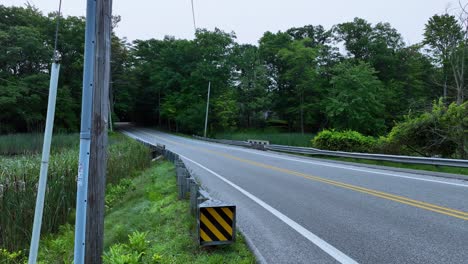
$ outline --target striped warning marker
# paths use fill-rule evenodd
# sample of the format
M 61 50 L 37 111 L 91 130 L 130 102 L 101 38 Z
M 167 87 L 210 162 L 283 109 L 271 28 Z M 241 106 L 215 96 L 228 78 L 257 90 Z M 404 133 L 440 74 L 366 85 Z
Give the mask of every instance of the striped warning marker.
M 214 244 L 225 244 L 230 243 L 234 240 L 235 232 L 234 220 L 235 214 L 235 206 L 228 206 L 224 207 L 201 207 L 199 217 L 199 227 L 200 243 L 201 245 Z

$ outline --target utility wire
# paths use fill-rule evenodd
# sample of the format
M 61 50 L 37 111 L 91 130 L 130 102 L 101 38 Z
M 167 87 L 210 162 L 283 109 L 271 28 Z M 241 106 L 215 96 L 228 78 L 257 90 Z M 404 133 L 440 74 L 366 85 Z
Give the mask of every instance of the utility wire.
M 194 0 L 191 0 L 192 13 L 193 23 L 195 34 L 197 30 L 195 17 L 194 2 Z

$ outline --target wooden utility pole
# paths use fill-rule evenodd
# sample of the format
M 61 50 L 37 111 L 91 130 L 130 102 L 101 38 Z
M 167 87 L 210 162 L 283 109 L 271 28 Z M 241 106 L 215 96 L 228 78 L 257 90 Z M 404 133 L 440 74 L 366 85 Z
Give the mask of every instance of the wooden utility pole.
M 87 215 L 86 234 L 85 263 L 99 264 L 102 263 L 104 228 L 105 194 L 107 159 L 108 132 L 109 102 L 110 67 L 111 39 L 111 28 L 112 0 L 96 0 L 96 35 L 94 79 L 93 101 L 90 164 L 88 184 L 88 198 Z

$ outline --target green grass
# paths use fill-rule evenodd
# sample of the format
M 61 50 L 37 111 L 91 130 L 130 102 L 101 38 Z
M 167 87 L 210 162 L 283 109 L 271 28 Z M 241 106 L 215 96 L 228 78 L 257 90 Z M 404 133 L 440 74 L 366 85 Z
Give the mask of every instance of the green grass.
M 270 141 L 271 144 L 286 145 L 292 146 L 311 147 L 311 140 L 314 138 L 315 134 L 307 133 L 303 134 L 299 133 L 286 133 L 274 132 L 264 131 L 266 132 L 258 131 L 247 131 L 243 132 L 239 132 L 227 133 L 229 132 L 221 133 L 216 133 L 215 138 L 219 139 L 238 140 L 245 141 L 249 139 L 265 140 Z
M 41 153 L 43 145 L 43 134 L 37 133 L 31 134 L 20 134 L 0 135 L 0 155 L 21 155 L 36 154 Z M 52 146 L 51 148 L 52 152 L 57 152 L 71 148 L 78 147 L 79 143 L 79 136 L 78 132 L 73 134 L 54 134 L 52 141 Z
M 237 240 L 234 244 L 226 246 L 202 248 L 197 245 L 195 234 L 196 219 L 190 215 L 188 201 L 182 201 L 177 199 L 177 189 L 174 165 L 167 162 L 160 162 L 133 179 L 127 192 L 120 197 L 107 212 L 105 220 L 105 249 L 104 264 L 116 263 L 216 263 L 255 263 L 255 258 L 248 249 L 242 236 L 237 233 Z M 41 249 L 41 258 L 44 263 L 66 263 L 72 260 L 73 239 L 73 231 L 71 226 L 64 226 L 59 236 L 49 237 Z M 126 258 L 128 262 L 120 262 Z M 135 258 L 135 262 L 129 260 Z
M 464 168 L 443 166 L 439 166 L 418 164 L 411 164 L 394 162 L 384 161 L 368 160 L 364 159 L 348 158 L 337 157 L 314 155 L 307 155 L 311 157 L 333 160 L 359 163 L 366 164 L 383 166 L 399 168 L 418 170 L 438 172 L 464 175 L 468 177 L 468 168 Z

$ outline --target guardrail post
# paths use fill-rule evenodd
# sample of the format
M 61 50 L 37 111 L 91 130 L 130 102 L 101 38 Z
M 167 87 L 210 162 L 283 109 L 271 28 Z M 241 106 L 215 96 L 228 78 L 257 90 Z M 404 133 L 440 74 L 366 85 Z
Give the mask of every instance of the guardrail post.
M 197 209 L 198 205 L 197 200 L 199 189 L 199 187 L 194 178 L 193 179 L 192 177 L 188 179 L 189 183 L 190 193 L 190 213 L 195 216 L 196 214 Z

